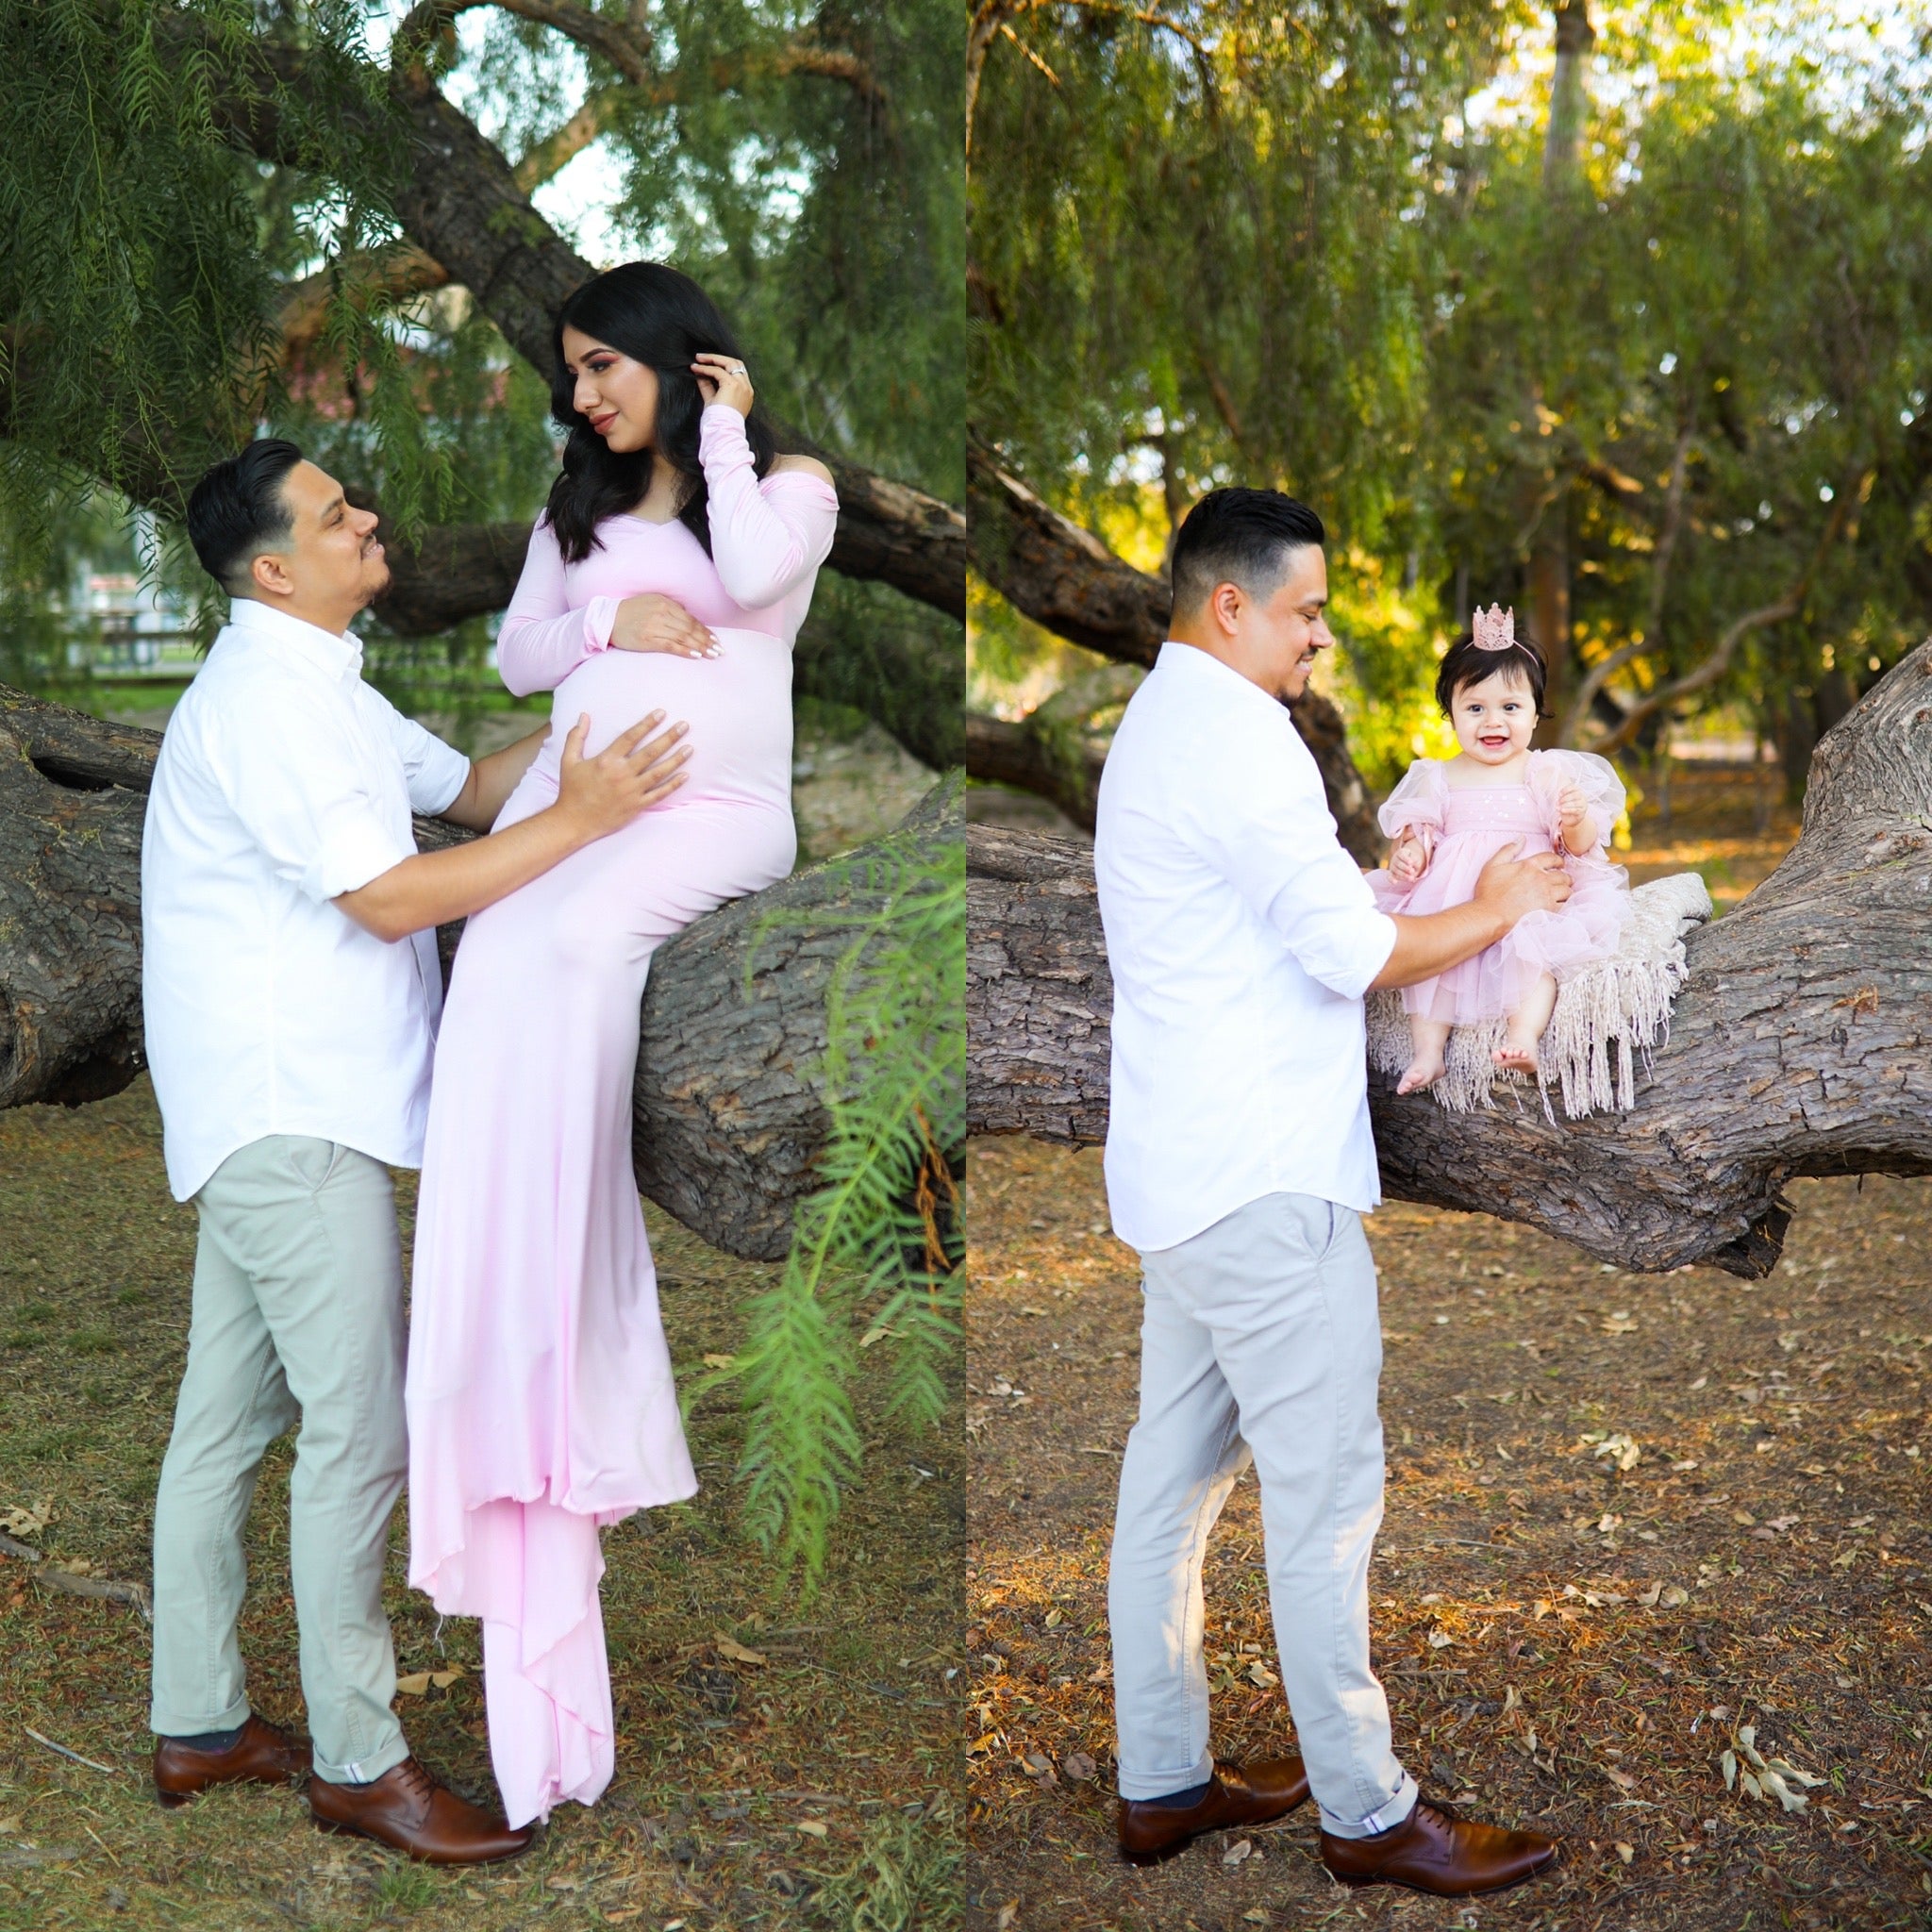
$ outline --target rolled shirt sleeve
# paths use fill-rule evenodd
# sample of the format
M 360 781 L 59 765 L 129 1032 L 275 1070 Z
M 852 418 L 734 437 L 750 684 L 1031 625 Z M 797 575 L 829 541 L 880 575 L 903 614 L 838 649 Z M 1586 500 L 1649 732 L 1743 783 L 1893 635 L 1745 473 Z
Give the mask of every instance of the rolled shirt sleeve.
M 381 699 L 392 743 L 402 761 L 412 810 L 434 817 L 446 809 L 458 796 L 469 778 L 472 760 Z
M 369 788 L 367 758 L 350 737 L 351 728 L 333 716 L 315 716 L 284 703 L 257 712 L 244 730 L 232 726 L 222 734 L 214 763 L 215 778 L 229 808 L 267 858 L 274 872 L 318 904 L 359 889 L 414 854 L 414 846 L 398 839 L 378 798 Z M 300 757 L 288 756 L 285 746 L 299 741 Z

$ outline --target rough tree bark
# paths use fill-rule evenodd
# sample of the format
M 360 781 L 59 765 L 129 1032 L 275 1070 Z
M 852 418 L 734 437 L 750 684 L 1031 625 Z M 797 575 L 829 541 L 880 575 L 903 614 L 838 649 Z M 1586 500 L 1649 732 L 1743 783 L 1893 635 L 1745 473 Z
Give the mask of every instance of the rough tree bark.
M 642 1035 L 635 1090 L 634 1163 L 642 1191 L 713 1244 L 752 1259 L 778 1259 L 789 1246 L 793 1205 L 808 1191 L 829 1123 L 810 1069 L 824 1046 L 826 979 L 852 941 L 852 916 L 866 909 L 844 870 L 820 865 L 703 919 L 658 952 L 642 1007 Z M 0 1106 L 87 1102 L 124 1089 L 142 1070 L 139 878 L 141 829 L 159 734 L 101 722 L 0 687 Z M 902 827 L 922 861 L 937 869 L 959 841 L 961 785 L 957 777 L 936 787 Z M 468 835 L 419 820 L 419 843 L 435 846 Z M 446 966 L 458 928 L 441 933 Z
M 1450 1117 L 1424 1093 L 1400 1098 L 1372 1072 L 1371 1100 L 1384 1187 L 1393 1196 L 1526 1221 L 1624 1268 L 1657 1272 L 1697 1260 L 1755 1279 L 1775 1265 L 1791 1211 L 1780 1191 L 1795 1175 L 1932 1173 L 1932 640 L 1897 665 L 1820 744 L 1813 760 L 1801 840 L 1772 876 L 1728 915 L 1690 938 L 1690 976 L 1677 1002 L 1671 1033 L 1630 1113 L 1551 1124 L 1533 1107 Z M 974 826 L 969 833 L 969 1127 L 1081 1143 L 1100 1141 L 1107 1128 L 1110 990 L 1089 853 L 1074 842 Z
M 1151 666 L 1167 634 L 1171 592 L 1164 582 L 1124 562 L 1094 537 L 1055 510 L 1001 466 L 996 450 L 968 431 L 969 543 L 973 565 L 1010 604 L 1056 634 L 1119 661 Z M 1379 863 L 1383 844 L 1363 781 L 1348 754 L 1342 719 L 1331 702 L 1311 691 L 1292 706 L 1293 722 L 1315 757 L 1342 843 L 1364 865 Z M 1019 742 L 994 728 L 999 721 L 968 721 L 968 771 L 974 777 L 1024 785 L 1029 764 Z M 1059 792 L 1046 792 L 1064 807 Z

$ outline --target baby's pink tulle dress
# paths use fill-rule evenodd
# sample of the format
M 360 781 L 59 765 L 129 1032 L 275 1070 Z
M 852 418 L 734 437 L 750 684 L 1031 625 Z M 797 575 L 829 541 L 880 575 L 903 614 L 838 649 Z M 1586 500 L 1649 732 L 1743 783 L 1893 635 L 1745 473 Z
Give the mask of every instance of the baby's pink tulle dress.
M 741 417 L 713 405 L 701 423 L 713 554 L 682 524 L 610 517 L 589 558 L 566 565 L 548 525 L 540 522 L 498 641 L 499 667 L 512 691 L 555 690 L 552 735 L 497 818 L 498 830 L 556 802 L 561 741 L 581 712 L 591 716 L 589 756 L 656 708 L 691 724 L 686 784 L 664 802 L 469 920 L 456 960 L 437 1048 L 417 1224 L 407 1388 L 412 1582 L 444 1613 L 481 1617 L 492 1764 L 511 1824 L 545 1817 L 561 1798 L 594 1803 L 614 1771 L 613 1711 L 599 1605 L 600 1527 L 694 1492 L 631 1158 L 632 1091 L 643 990 L 655 948 L 722 902 L 767 888 L 791 870 L 791 645 L 834 533 L 838 501 L 824 481 L 793 470 L 758 479 Z M 715 633 L 721 655 L 710 660 L 608 648 L 619 601 L 645 591 L 672 596 Z
M 1501 941 L 1457 966 L 1402 991 L 1403 1008 L 1408 1015 L 1459 1025 L 1513 1014 L 1541 973 L 1551 973 L 1559 983 L 1575 970 L 1614 956 L 1631 911 L 1627 874 L 1607 858 L 1604 842 L 1624 808 L 1624 790 L 1608 761 L 1591 754 L 1549 749 L 1529 754 L 1525 782 L 1487 787 L 1449 785 L 1446 760 L 1420 759 L 1414 763 L 1378 813 L 1381 828 L 1391 841 L 1415 831 L 1431 854 L 1422 879 L 1407 887 L 1381 869 L 1367 874 L 1376 904 L 1384 912 L 1423 916 L 1472 900 L 1480 870 L 1501 847 L 1519 840 L 1522 857 L 1558 849 L 1561 790 L 1574 786 L 1589 800 L 1598 841 L 1589 854 L 1565 858 L 1574 891 L 1562 908 L 1527 914 Z

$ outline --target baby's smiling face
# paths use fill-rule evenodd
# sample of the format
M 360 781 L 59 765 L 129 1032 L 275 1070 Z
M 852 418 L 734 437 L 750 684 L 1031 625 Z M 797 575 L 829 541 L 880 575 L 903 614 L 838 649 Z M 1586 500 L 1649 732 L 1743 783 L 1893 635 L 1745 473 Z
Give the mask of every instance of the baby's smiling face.
M 1451 723 L 1463 755 L 1474 762 L 1491 768 L 1505 767 L 1527 755 L 1537 721 L 1535 699 L 1527 680 L 1513 670 L 1498 673 L 1477 683 L 1462 685 L 1454 694 Z

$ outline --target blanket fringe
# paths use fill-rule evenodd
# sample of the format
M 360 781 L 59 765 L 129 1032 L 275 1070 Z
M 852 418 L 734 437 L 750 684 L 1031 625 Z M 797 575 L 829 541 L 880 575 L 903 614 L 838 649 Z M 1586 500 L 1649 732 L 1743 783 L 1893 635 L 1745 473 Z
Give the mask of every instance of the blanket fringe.
M 1654 1051 L 1668 1040 L 1672 1007 L 1688 973 L 1684 934 L 1711 916 L 1711 901 L 1701 875 L 1686 872 L 1634 888 L 1631 916 L 1616 957 L 1581 969 L 1560 983 L 1553 1018 L 1540 1043 L 1537 1092 L 1546 1117 L 1555 1121 L 1550 1091 L 1560 1090 L 1564 1115 L 1573 1121 L 1597 1111 L 1628 1111 L 1634 1105 L 1638 1061 L 1648 1074 Z M 1470 1112 L 1493 1108 L 1498 1084 L 1521 1098 L 1525 1077 L 1498 1071 L 1491 1058 L 1504 1040 L 1507 1021 L 1502 1019 L 1451 1029 L 1443 1075 L 1428 1091 L 1446 1111 Z M 1367 1003 L 1370 1064 L 1391 1075 L 1401 1074 L 1411 1056 L 1408 1027 L 1398 991 L 1380 991 Z

